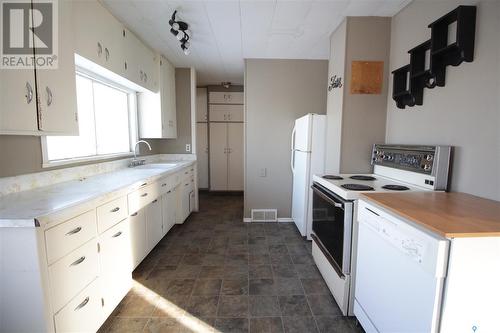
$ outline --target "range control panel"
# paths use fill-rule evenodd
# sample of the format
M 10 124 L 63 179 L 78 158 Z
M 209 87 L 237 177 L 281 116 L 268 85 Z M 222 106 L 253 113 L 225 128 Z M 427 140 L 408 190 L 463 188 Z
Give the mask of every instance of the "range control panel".
M 372 165 L 380 165 L 400 169 L 431 175 L 432 173 L 435 159 L 436 147 L 432 146 L 416 146 L 394 145 L 380 145 L 376 144 L 373 148 L 372 155 Z

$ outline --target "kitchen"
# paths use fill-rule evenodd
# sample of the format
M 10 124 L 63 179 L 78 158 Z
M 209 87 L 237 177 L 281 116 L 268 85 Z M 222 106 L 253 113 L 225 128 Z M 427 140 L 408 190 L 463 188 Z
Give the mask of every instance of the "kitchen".
M 213 1 L 2 1 L 2 28 L 2 59 L 15 59 L 0 67 L 0 332 L 454 332 L 497 332 L 500 326 L 498 314 L 500 263 L 500 44 L 500 4 L 496 1 L 377 1 L 373 2 Z M 53 36 L 47 37 L 45 17 L 52 17 Z M 22 61 L 28 54 L 37 60 L 34 67 Z

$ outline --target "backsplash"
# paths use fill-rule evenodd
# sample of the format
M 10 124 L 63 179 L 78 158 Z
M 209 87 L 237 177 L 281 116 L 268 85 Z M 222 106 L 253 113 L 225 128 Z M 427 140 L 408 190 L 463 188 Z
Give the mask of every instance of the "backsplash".
M 118 160 L 98 163 L 81 166 L 73 167 L 28 174 L 11 177 L 0 178 L 0 197 L 9 194 L 38 188 L 63 182 L 75 180 L 109 172 L 112 172 L 120 169 L 127 168 L 132 158 Z M 157 154 L 159 155 L 141 156 L 148 163 L 152 163 L 162 161 L 181 161 L 196 160 L 196 155 L 190 154 Z

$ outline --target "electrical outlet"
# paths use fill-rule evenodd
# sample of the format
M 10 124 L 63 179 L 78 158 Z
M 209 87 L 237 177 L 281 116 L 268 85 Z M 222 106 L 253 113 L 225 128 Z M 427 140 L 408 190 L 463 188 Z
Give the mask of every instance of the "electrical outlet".
M 267 175 L 267 168 L 261 168 L 260 171 L 260 177 L 266 177 Z
M 191 145 L 190 144 L 186 144 L 186 152 L 190 152 L 191 150 Z

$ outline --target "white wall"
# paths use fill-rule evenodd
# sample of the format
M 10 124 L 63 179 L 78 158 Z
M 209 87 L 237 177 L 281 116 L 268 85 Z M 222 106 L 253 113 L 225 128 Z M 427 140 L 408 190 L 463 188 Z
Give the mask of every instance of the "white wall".
M 245 107 L 246 111 L 245 136 L 245 216 L 250 217 L 250 209 L 263 208 L 278 208 L 278 216 L 284 218 L 291 218 L 291 213 L 292 174 L 290 168 L 290 137 L 295 119 L 309 113 L 326 114 L 326 97 L 328 64 L 326 60 L 279 60 L 247 59 L 245 63 Z M 267 177 L 261 177 L 259 173 L 264 167 L 267 171 Z
M 430 37 L 430 30 L 427 25 L 461 4 L 477 4 L 475 54 L 473 63 L 463 63 L 457 67 L 447 67 L 446 86 L 432 89 L 425 89 L 423 105 L 402 110 L 397 109 L 390 95 L 388 99 L 386 142 L 391 143 L 416 144 L 448 144 L 456 147 L 453 165 L 452 190 L 464 192 L 500 201 L 500 36 L 500 1 L 438 1 L 416 0 L 392 18 L 390 67 L 391 71 L 409 62 L 407 51 Z M 392 94 L 392 79 L 389 93 Z

